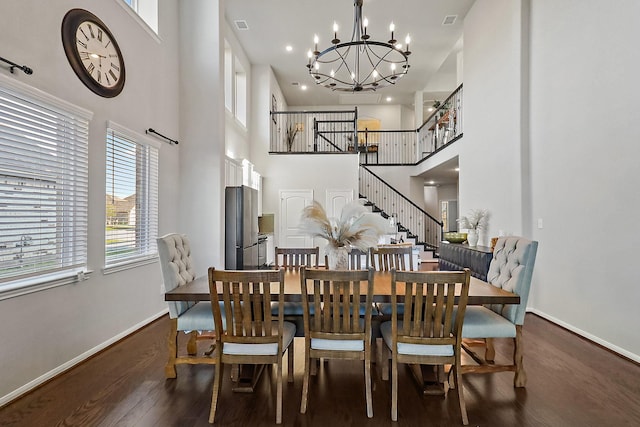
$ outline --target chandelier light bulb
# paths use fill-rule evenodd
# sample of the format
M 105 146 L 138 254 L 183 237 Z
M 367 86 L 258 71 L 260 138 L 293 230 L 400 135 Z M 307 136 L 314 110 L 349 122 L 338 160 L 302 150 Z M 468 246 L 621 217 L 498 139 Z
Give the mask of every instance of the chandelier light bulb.
M 313 55 L 313 52 L 310 50 L 308 50 L 307 55 L 309 59 L 311 59 Z
M 315 70 L 319 70 L 319 63 L 317 62 L 315 62 L 314 66 Z
M 393 22 L 392 21 L 389 27 L 389 30 L 393 33 L 395 30 L 395 26 Z
M 410 45 L 411 39 L 410 35 L 407 35 L 405 39 L 405 42 L 408 48 L 409 43 Z
M 332 69 L 330 73 L 330 75 L 332 78 L 335 77 L 335 71 Z
M 339 29 L 338 24 L 334 21 L 333 25 L 333 29 L 334 33 L 337 33 L 338 29 Z
M 356 78 L 356 76 L 354 72 L 352 72 L 351 75 L 352 80 L 355 82 Z
M 378 79 L 376 78 L 380 75 L 379 74 L 375 68 L 372 72 L 372 75 L 374 79 Z
M 365 33 L 366 31 L 366 27 L 367 29 L 368 23 L 369 23 L 367 18 L 365 17 L 363 20 L 363 26 L 365 29 Z
M 318 45 L 317 44 L 319 43 L 319 39 L 318 35 L 314 35 L 314 44 Z

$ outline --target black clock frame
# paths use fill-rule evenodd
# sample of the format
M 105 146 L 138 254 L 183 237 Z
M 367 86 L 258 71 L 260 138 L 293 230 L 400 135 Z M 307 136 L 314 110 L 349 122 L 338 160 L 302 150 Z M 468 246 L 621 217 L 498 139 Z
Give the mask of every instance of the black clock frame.
M 90 12 L 83 9 L 72 9 L 68 11 L 63 19 L 61 28 L 62 42 L 66 56 L 71 66 L 75 73 L 85 86 L 98 95 L 103 97 L 110 98 L 114 97 L 121 93 L 124 87 L 126 74 L 124 60 L 122 56 L 121 51 L 115 38 L 106 25 L 96 16 Z M 79 26 L 86 21 L 92 22 L 101 28 L 111 40 L 120 60 L 120 77 L 117 83 L 112 87 L 106 87 L 101 85 L 92 78 L 82 63 L 76 44 L 76 33 Z

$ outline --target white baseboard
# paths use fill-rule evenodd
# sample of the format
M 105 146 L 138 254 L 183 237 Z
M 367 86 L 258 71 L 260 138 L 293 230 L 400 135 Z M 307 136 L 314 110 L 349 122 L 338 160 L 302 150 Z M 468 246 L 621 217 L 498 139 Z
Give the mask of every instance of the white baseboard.
M 0 398 L 0 408 L 15 399 L 39 386 L 49 380 L 73 367 L 111 345 L 124 338 L 159 318 L 168 313 L 168 308 L 148 318 L 106 341 L 76 357 L 44 374 L 10 393 Z
M 600 345 L 633 361 L 640 363 L 640 355 L 635 354 L 608 342 L 596 336 L 582 330 L 572 325 L 567 323 L 536 309 L 527 307 L 527 311 L 535 314 L 547 320 L 581 336 Z

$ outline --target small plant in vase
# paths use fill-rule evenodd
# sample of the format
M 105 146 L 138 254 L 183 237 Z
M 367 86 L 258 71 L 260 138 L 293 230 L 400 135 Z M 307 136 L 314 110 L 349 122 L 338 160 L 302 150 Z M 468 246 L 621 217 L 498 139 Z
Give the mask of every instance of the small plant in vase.
M 470 247 L 476 247 L 479 237 L 479 232 L 487 229 L 490 215 L 486 209 L 472 209 L 469 215 L 460 217 L 457 221 L 460 229 L 468 229 L 467 241 Z
M 372 247 L 376 246 L 381 235 L 385 233 L 387 222 L 381 216 L 370 212 L 363 206 L 356 202 L 349 203 L 344 206 L 339 218 L 329 218 L 321 204 L 315 201 L 303 209 L 299 226 L 300 230 L 314 237 L 320 237 L 327 240 L 327 245 L 325 249 L 329 264 L 329 269 L 348 269 L 348 254 L 353 247 L 365 251 Z

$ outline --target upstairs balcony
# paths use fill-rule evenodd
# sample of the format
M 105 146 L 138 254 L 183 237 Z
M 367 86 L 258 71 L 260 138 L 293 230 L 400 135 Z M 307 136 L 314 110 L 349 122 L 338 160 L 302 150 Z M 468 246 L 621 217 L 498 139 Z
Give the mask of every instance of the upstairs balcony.
M 358 125 L 358 110 L 312 111 L 271 111 L 270 154 L 314 154 L 322 153 L 349 154 L 360 153 L 360 164 L 377 165 L 413 165 L 431 156 L 462 137 L 463 133 L 463 121 L 462 84 L 445 100 L 419 128 L 406 130 L 371 130 Z

